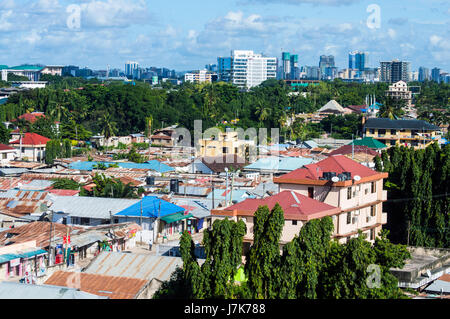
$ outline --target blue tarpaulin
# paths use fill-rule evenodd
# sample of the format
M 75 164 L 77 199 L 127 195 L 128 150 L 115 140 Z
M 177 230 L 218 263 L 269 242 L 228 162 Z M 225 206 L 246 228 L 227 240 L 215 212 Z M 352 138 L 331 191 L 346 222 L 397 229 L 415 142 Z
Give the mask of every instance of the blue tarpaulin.
M 149 218 L 156 218 L 165 216 L 173 214 L 180 212 L 184 212 L 186 210 L 184 208 L 171 203 L 161 199 L 155 196 L 145 196 L 142 200 L 123 210 L 115 214 L 115 216 L 140 217 L 141 215 L 141 203 L 142 205 L 142 216 Z

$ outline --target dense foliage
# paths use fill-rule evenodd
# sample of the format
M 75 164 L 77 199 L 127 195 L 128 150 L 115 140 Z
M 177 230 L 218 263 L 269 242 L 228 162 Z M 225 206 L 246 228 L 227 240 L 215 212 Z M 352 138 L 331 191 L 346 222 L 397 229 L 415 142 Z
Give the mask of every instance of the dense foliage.
M 383 205 L 388 214 L 388 221 L 387 228 L 391 230 L 391 241 L 417 246 L 434 247 L 450 247 L 449 213 L 450 209 L 450 144 L 441 148 L 435 143 L 422 150 L 416 150 L 404 147 L 394 147 L 382 152 L 381 159 L 376 159 L 376 170 L 388 172 L 390 176 L 385 181 L 385 187 L 388 191 L 388 202 Z
M 137 189 L 130 184 L 132 183 L 125 184 L 119 179 L 115 178 L 111 178 L 101 174 L 96 173 L 92 180 L 95 185 L 91 190 L 87 190 L 84 188 L 81 189 L 80 196 L 98 197 L 121 198 L 139 198 L 143 192 L 142 188 Z
M 277 204 L 271 211 L 266 207 L 260 207 L 255 214 L 254 241 L 246 258 L 244 268 L 247 281 L 237 282 L 231 279 L 241 264 L 242 242 L 245 231 L 245 224 L 241 221 L 236 223 L 227 219 L 214 221 L 212 230 L 206 232 L 203 244 L 207 255 L 205 263 L 200 267 L 194 255 L 194 245 L 191 237 L 187 232 L 183 233 L 180 243 L 180 249 L 183 260 L 183 269 L 174 273 L 170 281 L 164 283 L 154 298 L 167 298 L 174 296 L 197 299 L 208 298 L 331 299 L 351 298 L 368 299 L 380 298 L 384 299 L 405 297 L 397 285 L 397 280 L 388 270 L 393 267 L 402 267 L 410 255 L 405 246 L 392 244 L 387 238 L 388 233 L 383 231 L 372 246 L 360 232 L 358 237 L 350 239 L 345 245 L 331 239 L 333 223 L 330 217 L 309 221 L 302 227 L 298 236 L 284 246 L 280 252 L 279 242 L 284 224 L 283 209 Z M 379 277 L 374 276 L 373 268 L 379 269 Z

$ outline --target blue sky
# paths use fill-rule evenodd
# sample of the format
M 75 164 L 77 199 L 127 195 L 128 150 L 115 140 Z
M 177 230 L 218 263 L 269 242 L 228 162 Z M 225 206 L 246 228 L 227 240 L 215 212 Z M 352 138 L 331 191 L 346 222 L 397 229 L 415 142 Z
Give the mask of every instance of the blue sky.
M 347 67 L 348 51 L 363 50 L 370 52 L 369 65 L 374 67 L 379 65 L 379 61 L 397 58 L 411 62 L 413 71 L 420 66 L 438 67 L 450 72 L 450 1 L 440 0 L 411 0 L 407 1 L 367 0 L 190 0 L 0 0 L 0 64 L 15 65 L 25 63 L 34 63 L 88 66 L 95 69 L 106 69 L 106 65 L 123 69 L 126 60 L 138 61 L 142 66 L 164 66 L 182 71 L 201 68 L 208 63 L 216 63 L 218 56 L 229 56 L 231 49 L 252 50 L 270 56 L 280 56 L 282 50 L 298 53 L 300 65 L 318 65 L 319 56 L 323 54 L 334 54 L 338 68 Z M 67 21 L 70 15 L 66 10 L 69 5 L 78 5 L 81 13 L 80 29 L 69 28 Z M 372 4 L 379 5 L 381 21 L 380 28 L 368 28 L 367 23 L 370 13 L 365 10 Z

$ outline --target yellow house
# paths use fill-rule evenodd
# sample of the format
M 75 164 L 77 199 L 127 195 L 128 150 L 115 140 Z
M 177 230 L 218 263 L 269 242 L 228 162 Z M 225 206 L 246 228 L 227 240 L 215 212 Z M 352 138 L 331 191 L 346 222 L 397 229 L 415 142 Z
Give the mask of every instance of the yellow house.
M 364 132 L 366 137 L 371 137 L 389 146 L 402 146 L 413 147 L 416 149 L 425 148 L 436 140 L 440 135 L 440 128 L 425 121 L 421 120 L 393 120 L 386 118 L 368 118 L 364 126 Z
M 233 131 L 227 132 L 220 132 L 217 136 L 213 136 L 209 138 L 203 138 L 198 141 L 198 146 L 196 150 L 196 156 L 205 157 L 212 157 L 228 155 L 236 155 L 242 158 L 247 159 L 249 156 L 249 147 L 255 143 L 253 141 L 245 140 L 239 140 L 238 133 Z

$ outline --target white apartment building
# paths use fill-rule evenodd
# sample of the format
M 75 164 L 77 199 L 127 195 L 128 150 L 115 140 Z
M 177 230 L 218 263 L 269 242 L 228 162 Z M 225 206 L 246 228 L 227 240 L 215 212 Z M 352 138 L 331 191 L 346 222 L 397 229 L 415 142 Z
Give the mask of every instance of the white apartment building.
M 232 64 L 232 83 L 242 89 L 249 89 L 260 84 L 267 79 L 276 78 L 277 66 L 277 57 L 264 57 L 260 54 L 256 54 L 252 51 L 246 50 L 234 50 L 231 52 Z
M 185 82 L 204 83 L 204 82 L 211 83 L 212 81 L 212 77 L 214 73 L 211 72 L 205 69 L 206 70 L 200 70 L 188 73 L 185 74 Z

